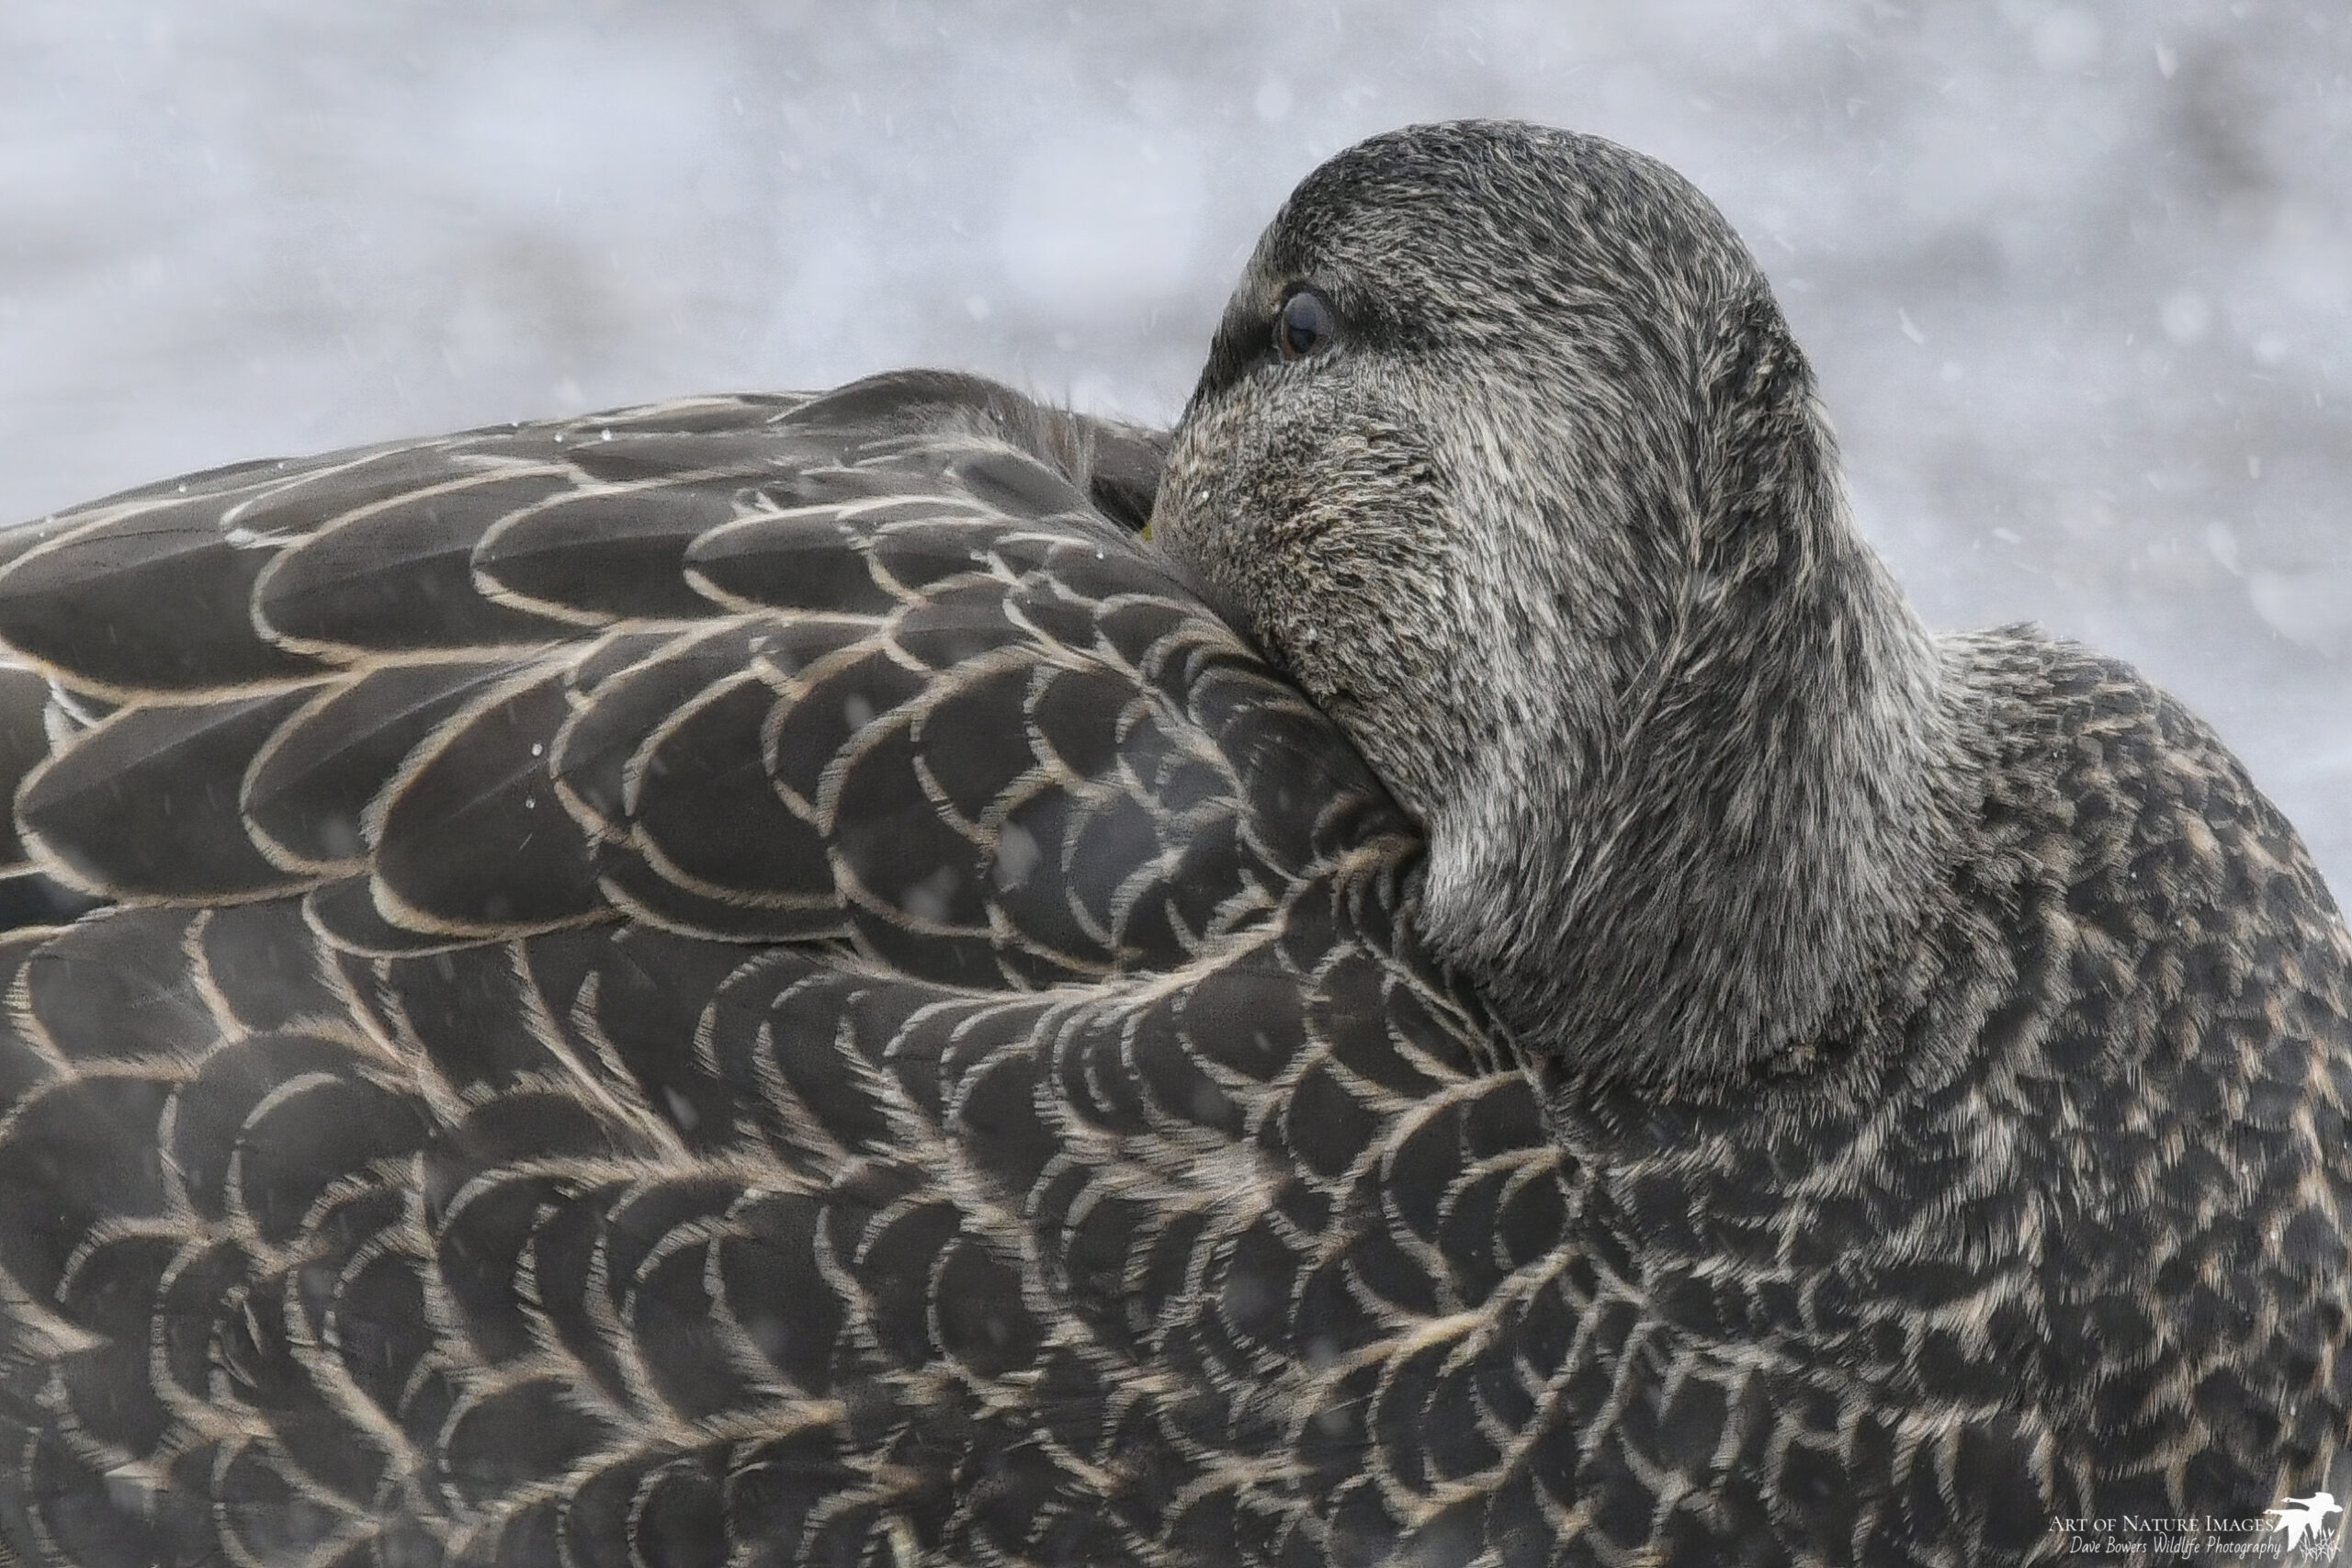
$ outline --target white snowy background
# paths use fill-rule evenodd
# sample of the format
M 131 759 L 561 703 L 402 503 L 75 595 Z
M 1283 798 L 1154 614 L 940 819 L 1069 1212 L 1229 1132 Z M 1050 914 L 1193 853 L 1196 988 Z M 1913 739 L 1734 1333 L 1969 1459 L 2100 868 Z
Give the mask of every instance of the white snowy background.
M 1237 263 L 1293 181 L 1359 135 L 1421 118 L 1515 114 L 1600 132 L 1668 159 L 1713 196 L 1758 252 L 1824 378 L 1867 530 L 1938 625 L 2036 619 L 2132 659 L 2216 721 L 2303 830 L 2339 889 L 2352 889 L 2352 14 L 2343 0 L 1586 0 L 1580 4 L 854 4 L 837 0 L 0 0 L 0 513 L 24 517 L 187 468 L 700 390 L 819 385 L 910 362 L 972 367 L 1088 407 L 1163 421 L 1179 408 Z

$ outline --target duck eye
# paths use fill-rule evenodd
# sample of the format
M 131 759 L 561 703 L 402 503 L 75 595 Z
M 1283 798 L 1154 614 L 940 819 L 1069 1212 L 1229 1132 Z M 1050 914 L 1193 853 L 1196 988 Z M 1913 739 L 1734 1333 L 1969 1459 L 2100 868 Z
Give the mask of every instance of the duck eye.
M 1300 359 L 1329 348 L 1337 335 L 1337 322 L 1329 304 L 1319 295 L 1303 288 L 1291 295 L 1279 310 L 1274 324 L 1275 347 L 1280 357 L 1286 361 Z

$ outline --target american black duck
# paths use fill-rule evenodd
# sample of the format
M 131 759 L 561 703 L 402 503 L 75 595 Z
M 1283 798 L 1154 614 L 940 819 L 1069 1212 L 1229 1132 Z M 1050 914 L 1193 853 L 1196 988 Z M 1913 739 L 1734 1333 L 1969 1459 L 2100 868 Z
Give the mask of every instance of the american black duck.
M 2014 1562 L 2064 1555 L 2061 1519 L 2259 1516 L 2334 1475 L 2352 1408 L 2346 1325 L 2352 942 L 2295 836 L 2206 728 L 2122 665 L 2030 629 L 1931 635 L 1852 529 L 1809 374 L 1755 265 L 1712 206 L 1661 165 L 1591 137 L 1473 121 L 1375 137 L 1311 175 L 1251 259 L 1173 438 L 1057 412 L 975 378 L 901 373 L 816 397 L 722 397 L 192 475 L 0 535 L 0 747 L 15 787 L 0 1011 L 0 1538 L 27 1564 L 551 1564 Z

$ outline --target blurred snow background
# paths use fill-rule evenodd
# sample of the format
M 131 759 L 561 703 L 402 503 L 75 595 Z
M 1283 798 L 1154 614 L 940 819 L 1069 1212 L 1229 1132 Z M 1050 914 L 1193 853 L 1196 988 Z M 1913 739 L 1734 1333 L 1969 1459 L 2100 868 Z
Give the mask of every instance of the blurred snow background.
M 1420 118 L 1515 114 L 1600 132 L 1668 159 L 1713 196 L 1758 251 L 1826 380 L 1866 526 L 1938 625 L 2035 618 L 2136 660 L 2216 721 L 2352 893 L 2352 12 L 2339 0 L 1663 0 L 1344 6 L 1202 0 L 1182 6 L 730 0 L 7 0 L 0 9 L 0 513 L 23 517 L 187 468 L 698 390 L 820 385 L 910 361 L 972 367 L 1091 407 L 1163 421 L 1179 408 L 1237 263 L 1293 181 L 1359 135 Z

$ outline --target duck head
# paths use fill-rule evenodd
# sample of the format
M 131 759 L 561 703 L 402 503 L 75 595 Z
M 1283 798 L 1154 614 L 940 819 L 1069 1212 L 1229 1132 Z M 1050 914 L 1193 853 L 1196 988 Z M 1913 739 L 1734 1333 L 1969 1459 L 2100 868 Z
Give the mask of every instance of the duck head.
M 1719 1092 L 1765 1065 L 1798 1061 L 1866 1008 L 1950 833 L 1938 807 L 1952 725 L 1939 650 L 1851 526 L 1812 377 L 1753 258 L 1712 204 L 1665 165 L 1598 139 L 1517 122 L 1475 121 L 1414 127 L 1361 142 L 1309 175 L 1265 232 L 1233 295 L 1176 436 L 1152 514 L 1153 539 L 1341 726 L 1429 839 L 1418 919 L 1436 952 L 1477 985 L 1514 1036 L 1572 1074 L 1627 1078 L 1664 1092 Z

